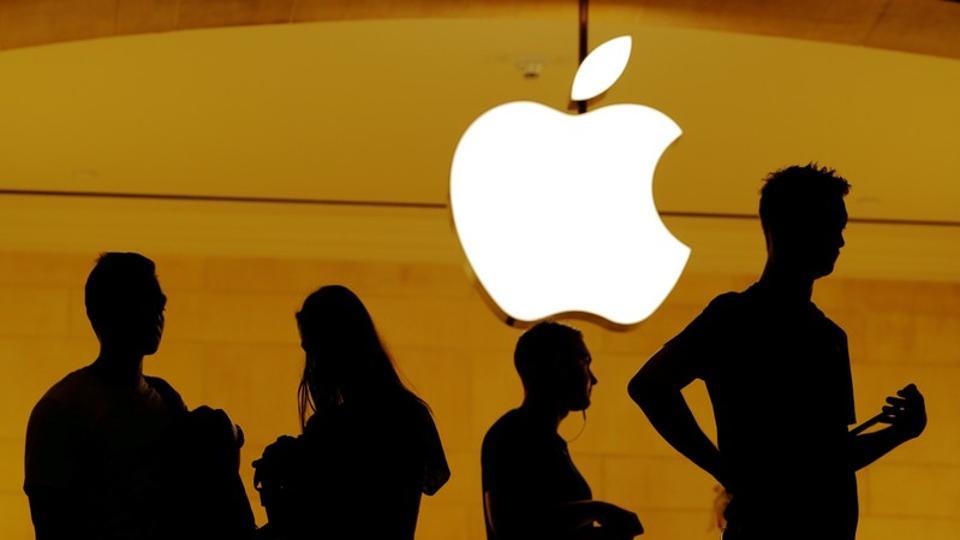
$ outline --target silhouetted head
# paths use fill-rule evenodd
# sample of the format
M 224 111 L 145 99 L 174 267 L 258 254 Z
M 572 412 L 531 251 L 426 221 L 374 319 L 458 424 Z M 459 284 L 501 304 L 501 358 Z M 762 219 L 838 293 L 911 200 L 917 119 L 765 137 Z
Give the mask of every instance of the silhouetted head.
M 335 285 L 323 287 L 308 296 L 296 317 L 306 361 L 299 391 L 301 424 L 305 425 L 310 412 L 346 401 L 367 399 L 373 402 L 390 392 L 398 390 L 412 394 L 403 385 L 390 357 L 380 339 L 370 315 L 358 297 L 346 287 Z
M 515 366 L 522 381 L 527 400 L 554 404 L 563 412 L 585 410 L 590 404 L 591 391 L 597 380 L 590 369 L 591 357 L 579 330 L 556 322 L 546 321 L 537 324 L 522 335 L 517 343 L 514 355 Z
M 847 214 L 843 200 L 851 185 L 833 170 L 811 163 L 804 166 L 791 166 L 772 173 L 767 177 L 761 191 L 759 212 L 767 244 L 768 256 L 779 264 L 812 279 L 830 274 L 844 244 L 843 231 L 847 222 Z
M 120 253 L 112 252 L 101 255 L 86 281 L 85 290 L 85 303 L 87 315 L 102 346 L 121 351 L 144 355 L 154 354 L 159 346 L 164 326 L 164 311 L 166 300 L 155 273 L 155 264 L 149 259 L 137 253 Z

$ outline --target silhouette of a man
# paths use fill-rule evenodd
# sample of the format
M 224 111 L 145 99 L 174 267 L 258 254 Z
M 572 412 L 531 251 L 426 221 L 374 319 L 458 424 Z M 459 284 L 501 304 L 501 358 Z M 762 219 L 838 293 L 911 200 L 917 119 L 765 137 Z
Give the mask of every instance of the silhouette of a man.
M 636 514 L 608 502 L 593 500 L 591 489 L 572 461 L 565 442 L 556 431 L 560 422 L 570 411 L 584 411 L 589 407 L 592 388 L 597 382 L 590 368 L 591 356 L 578 330 L 555 322 L 542 322 L 529 329 L 518 341 L 515 352 L 515 364 L 524 388 L 524 400 L 521 406 L 504 414 L 487 432 L 482 445 L 482 481 L 488 540 L 564 539 L 569 540 L 628 540 L 642 533 L 643 529 Z
M 761 191 L 760 216 L 769 256 L 760 279 L 745 291 L 722 294 L 643 366 L 629 384 L 629 394 L 668 443 L 719 481 L 731 495 L 724 540 L 811 538 L 853 540 L 859 516 L 855 472 L 923 431 L 926 421 L 923 398 L 913 384 L 887 400 L 882 421 L 890 426 L 874 433 L 851 435 L 847 427 L 855 421 L 851 371 L 845 333 L 811 303 L 813 281 L 831 273 L 842 246 L 847 216 L 843 199 L 851 186 L 832 170 L 811 164 L 791 167 L 769 174 Z M 705 381 L 712 403 L 718 432 L 716 447 L 697 424 L 680 391 L 696 378 Z
M 180 395 L 163 379 L 142 375 L 143 357 L 157 352 L 163 331 L 166 298 L 155 275 L 155 263 L 136 253 L 107 253 L 100 257 L 85 285 L 85 309 L 100 343 L 100 354 L 92 364 L 71 373 L 50 388 L 33 409 L 27 428 L 24 489 L 28 497 L 38 540 L 69 538 L 130 539 L 170 538 L 170 531 L 183 525 L 175 514 L 180 500 L 171 500 L 195 490 L 211 492 L 210 486 L 175 485 L 180 465 L 197 461 L 186 458 L 187 454 L 215 456 L 206 462 L 205 469 L 217 469 L 212 460 L 229 469 L 231 457 L 204 443 L 189 451 L 173 433 L 210 432 L 210 425 L 233 426 L 222 412 L 201 407 L 200 414 L 189 415 Z M 191 538 L 190 530 L 179 529 L 177 537 Z M 252 530 L 252 514 L 246 528 Z

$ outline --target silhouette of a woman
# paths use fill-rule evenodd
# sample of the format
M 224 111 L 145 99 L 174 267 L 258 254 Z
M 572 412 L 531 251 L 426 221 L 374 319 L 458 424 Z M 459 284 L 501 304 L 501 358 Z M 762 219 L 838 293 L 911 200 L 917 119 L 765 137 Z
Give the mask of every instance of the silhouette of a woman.
M 449 471 L 438 434 L 427 405 L 403 384 L 365 306 L 353 292 L 342 286 L 325 286 L 308 296 L 296 317 L 306 361 L 298 392 L 302 437 L 282 437 L 266 449 L 263 458 L 254 463 L 257 470 L 255 480 L 270 521 L 269 527 L 279 536 L 298 538 L 348 538 L 413 539 L 422 492 L 432 496 L 449 478 Z

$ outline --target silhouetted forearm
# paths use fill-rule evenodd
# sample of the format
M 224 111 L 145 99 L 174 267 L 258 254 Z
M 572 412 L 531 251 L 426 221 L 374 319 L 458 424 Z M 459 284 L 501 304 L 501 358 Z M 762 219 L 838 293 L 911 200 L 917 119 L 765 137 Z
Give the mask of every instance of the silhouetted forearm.
M 879 431 L 854 436 L 851 441 L 851 465 L 855 471 L 867 466 L 909 439 L 900 431 L 893 427 L 888 427 Z
M 609 503 L 599 501 L 583 500 L 543 508 L 538 511 L 529 509 L 524 511 L 518 509 L 511 514 L 518 519 L 532 519 L 533 523 L 529 523 L 527 527 L 519 527 L 519 529 L 542 531 L 552 531 L 562 537 L 577 540 L 581 538 L 580 533 L 585 534 L 586 527 L 601 519 L 608 510 Z
M 567 530 L 574 530 L 589 525 L 598 520 L 606 513 L 610 503 L 598 501 L 586 500 L 568 503 L 550 508 L 547 520 L 553 523 L 562 524 L 563 528 Z
M 852 437 L 850 444 L 851 464 L 855 471 L 865 467 L 901 444 L 922 434 L 927 424 L 926 412 L 924 399 L 916 385 L 911 383 L 897 392 L 896 396 L 889 396 L 883 409 L 883 413 L 877 417 L 882 422 L 890 425 L 885 429 Z
M 682 394 L 682 389 L 695 380 L 695 362 L 680 349 L 664 346 L 638 372 L 629 383 L 627 392 L 643 411 L 659 434 L 679 452 L 710 474 L 729 490 L 721 463 L 719 450 L 700 428 Z
M 662 349 L 632 378 L 627 389 L 631 398 L 640 408 L 660 435 L 673 447 L 728 488 L 720 464 L 720 452 L 707 435 L 704 433 L 683 397 L 682 389 L 690 382 L 687 377 L 672 371 L 669 352 Z
M 616 510 L 616 506 L 606 502 L 590 500 L 577 501 L 539 508 L 528 505 L 522 506 L 515 501 L 504 507 L 494 499 L 491 503 L 494 510 L 494 529 L 499 537 L 511 539 L 516 538 L 543 537 L 565 540 L 599 540 L 625 537 L 622 532 L 618 535 L 603 527 L 593 527 L 593 524 L 606 521 L 609 515 Z
M 699 426 L 680 390 L 661 384 L 644 377 L 642 371 L 631 382 L 629 389 L 630 396 L 643 411 L 659 434 L 673 447 L 728 488 L 721 467 L 720 452 Z

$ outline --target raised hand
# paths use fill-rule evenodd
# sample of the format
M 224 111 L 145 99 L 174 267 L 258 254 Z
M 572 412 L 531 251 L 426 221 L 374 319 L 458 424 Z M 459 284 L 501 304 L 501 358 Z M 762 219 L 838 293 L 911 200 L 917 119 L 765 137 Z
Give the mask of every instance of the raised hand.
M 914 438 L 920 435 L 925 428 L 927 422 L 924 399 L 922 395 L 914 384 L 910 384 L 898 392 L 896 396 L 891 396 L 886 399 L 887 404 L 883 408 L 883 417 L 880 422 L 889 424 L 906 439 Z

